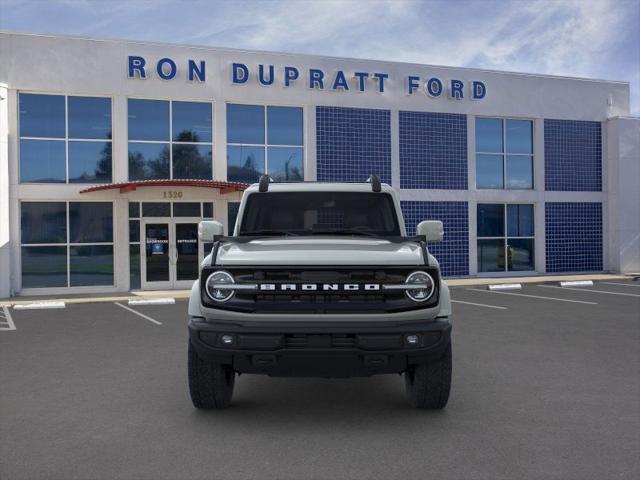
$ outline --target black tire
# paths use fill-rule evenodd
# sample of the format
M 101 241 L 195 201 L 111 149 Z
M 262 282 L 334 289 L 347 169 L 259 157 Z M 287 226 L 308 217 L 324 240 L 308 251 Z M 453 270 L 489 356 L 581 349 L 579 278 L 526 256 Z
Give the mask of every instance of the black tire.
M 417 408 L 428 409 L 441 409 L 445 407 L 448 401 L 451 386 L 452 366 L 452 356 L 451 343 L 449 342 L 443 354 L 440 358 L 431 361 L 416 365 L 404 373 L 407 397 L 412 405 Z
M 188 372 L 190 396 L 193 404 L 196 408 L 203 409 L 221 409 L 229 406 L 231 402 L 235 380 L 235 372 L 228 366 L 213 362 L 206 361 L 199 357 L 193 345 L 189 341 L 188 356 Z

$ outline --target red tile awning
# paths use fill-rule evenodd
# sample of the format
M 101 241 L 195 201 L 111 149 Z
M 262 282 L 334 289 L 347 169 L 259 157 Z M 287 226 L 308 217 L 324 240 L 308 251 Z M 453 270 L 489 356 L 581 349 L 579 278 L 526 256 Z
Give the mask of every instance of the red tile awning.
M 184 179 L 166 180 L 144 180 L 116 183 L 97 185 L 83 189 L 78 193 L 88 193 L 108 190 L 119 189 L 121 193 L 131 192 L 143 187 L 188 187 L 209 188 L 218 189 L 221 194 L 244 191 L 250 185 L 244 183 L 210 180 Z

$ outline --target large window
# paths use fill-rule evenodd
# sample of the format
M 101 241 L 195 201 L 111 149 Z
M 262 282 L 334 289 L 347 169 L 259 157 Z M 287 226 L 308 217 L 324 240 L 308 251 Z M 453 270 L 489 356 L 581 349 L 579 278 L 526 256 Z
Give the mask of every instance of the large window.
M 188 102 L 134 99 L 128 99 L 128 156 L 130 180 L 161 179 L 213 179 L 212 146 L 212 104 L 205 102 Z
M 303 108 L 291 107 L 227 104 L 227 180 L 251 183 L 257 181 L 260 175 L 266 172 L 276 181 L 303 181 L 303 165 L 304 161 L 303 142 Z
M 533 189 L 533 122 L 529 120 L 490 118 L 476 118 L 476 186 L 480 189 Z
M 21 202 L 21 242 L 22 288 L 30 288 L 113 285 L 113 208 L 111 202 Z
M 532 204 L 477 204 L 477 246 L 478 272 L 531 271 L 535 270 L 534 257 L 534 209 Z
M 25 183 L 107 183 L 112 181 L 112 148 L 111 99 L 102 97 L 86 97 L 19 93 L 20 176 L 20 182 Z

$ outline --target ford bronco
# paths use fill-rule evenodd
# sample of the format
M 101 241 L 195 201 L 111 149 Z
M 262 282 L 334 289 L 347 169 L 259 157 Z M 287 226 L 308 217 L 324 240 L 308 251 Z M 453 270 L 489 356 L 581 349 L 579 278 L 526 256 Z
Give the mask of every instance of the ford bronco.
M 449 291 L 436 260 L 426 246 L 443 238 L 441 221 L 423 221 L 416 226 L 416 236 L 407 237 L 397 194 L 373 174 L 367 183 L 274 183 L 266 175 L 244 192 L 232 237 L 225 236 L 222 223 L 204 220 L 199 226 L 200 241 L 213 243 L 212 251 L 203 261 L 199 280 L 194 283 L 189 303 L 188 379 L 193 406 L 206 409 L 227 407 L 231 401 L 236 374 L 265 374 L 273 376 L 348 377 L 390 373 L 403 374 L 409 402 L 417 408 L 442 409 L 448 401 L 452 368 L 450 306 Z

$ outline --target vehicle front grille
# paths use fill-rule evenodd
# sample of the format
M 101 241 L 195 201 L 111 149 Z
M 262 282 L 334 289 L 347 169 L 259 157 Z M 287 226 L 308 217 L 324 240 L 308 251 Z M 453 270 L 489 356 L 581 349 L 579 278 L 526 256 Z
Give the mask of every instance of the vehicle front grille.
M 323 267 L 299 267 L 282 266 L 265 268 L 233 267 L 219 267 L 214 270 L 225 270 L 233 276 L 237 284 L 271 285 L 276 287 L 271 290 L 238 290 L 229 301 L 222 303 L 214 303 L 203 294 L 203 302 L 214 307 L 240 311 L 260 313 L 384 313 L 430 307 L 437 303 L 439 281 L 436 269 L 424 266 L 355 267 L 343 267 L 327 269 Z M 410 300 L 403 290 L 364 289 L 366 284 L 383 285 L 404 283 L 408 275 L 417 270 L 429 271 L 436 283 L 436 291 L 429 302 L 419 303 Z M 301 290 L 303 284 L 316 284 L 317 290 Z M 342 287 L 347 284 L 359 285 L 359 290 L 349 291 Z M 323 289 L 324 284 L 336 284 L 340 287 L 336 290 Z M 286 290 L 281 288 L 282 284 L 295 285 L 298 290 Z M 203 279 L 206 279 L 214 268 L 203 270 Z
M 355 347 L 357 343 L 355 335 L 351 334 L 337 335 L 318 335 L 296 334 L 285 335 L 285 346 L 289 348 L 351 348 Z

